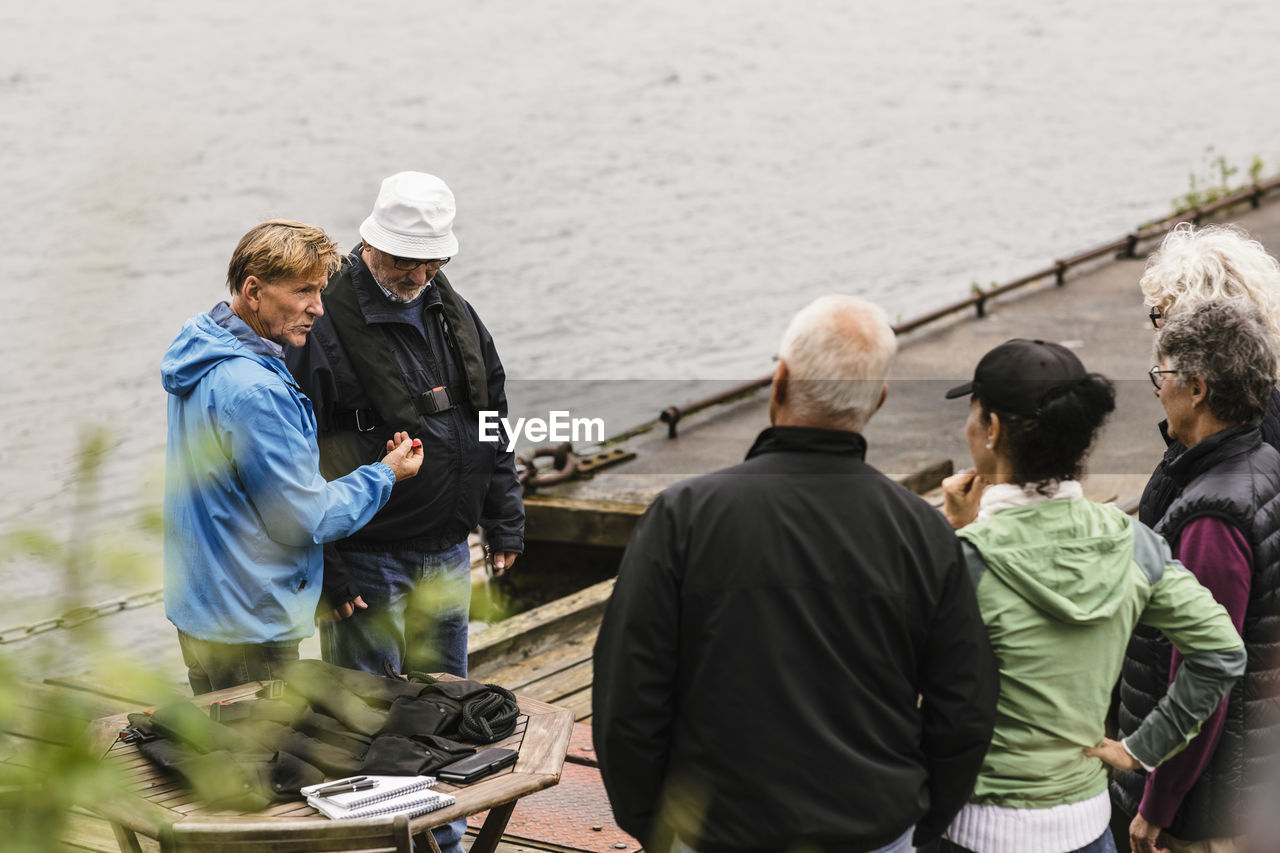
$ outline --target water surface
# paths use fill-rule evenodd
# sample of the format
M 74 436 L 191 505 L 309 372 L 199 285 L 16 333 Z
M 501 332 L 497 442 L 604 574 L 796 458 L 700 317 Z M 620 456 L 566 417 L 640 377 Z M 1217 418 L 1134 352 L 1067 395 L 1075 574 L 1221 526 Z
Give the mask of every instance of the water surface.
M 1034 3 L 921 0 L 899 3 L 630 0 L 475 0 L 465 3 L 222 2 L 205 4 L 48 0 L 1 11 L 0 230 L 8 239 L 0 405 L 0 530 L 35 524 L 61 540 L 70 534 L 78 442 L 99 427 L 111 436 L 95 536 L 124 554 L 113 575 L 94 565 L 83 593 L 92 598 L 155 585 L 154 537 L 137 526 L 139 512 L 156 504 L 165 429 L 158 359 L 184 319 L 223 298 L 225 265 L 238 236 L 265 216 L 320 223 L 349 248 L 383 176 L 410 167 L 443 175 L 458 195 L 460 251 L 448 274 L 491 326 L 512 381 L 516 413 L 536 415 L 561 404 L 619 430 L 680 398 L 679 380 L 735 381 L 763 375 L 786 319 L 811 298 L 830 291 L 864 294 L 902 319 L 965 296 L 971 283 L 1005 280 L 1167 213 L 1209 147 L 1242 167 L 1256 155 L 1280 170 L 1280 113 L 1271 108 L 1279 80 L 1274 59 L 1280 7 L 1262 0 Z M 0 565 L 18 622 L 53 606 L 48 561 L 27 557 Z

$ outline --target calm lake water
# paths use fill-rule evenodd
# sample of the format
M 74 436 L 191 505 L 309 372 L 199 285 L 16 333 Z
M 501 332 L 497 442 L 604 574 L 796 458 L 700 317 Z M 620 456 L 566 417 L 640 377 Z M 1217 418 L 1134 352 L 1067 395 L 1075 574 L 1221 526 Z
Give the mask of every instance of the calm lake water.
M 1170 212 L 1170 201 L 1218 154 L 1244 169 L 1259 155 L 1269 176 L 1280 169 L 1280 112 L 1272 108 L 1280 77 L 1274 57 L 1280 5 L 1262 0 L 1131 2 L 1116 0 L 867 3 L 656 0 L 473 0 L 464 4 L 223 1 L 205 4 L 47 0 L 1 10 L 0 228 L 9 246 L 0 372 L 0 532 L 35 525 L 59 542 L 86 529 L 115 559 L 94 559 L 79 592 L 92 599 L 157 585 L 154 538 L 137 519 L 158 503 L 166 402 L 158 381 L 158 359 L 184 319 L 223 298 L 226 261 L 239 235 L 266 216 L 317 222 L 349 248 L 384 175 L 409 168 L 442 175 L 458 195 L 460 251 L 448 273 L 492 328 L 511 379 L 514 414 L 540 416 L 553 406 L 604 419 L 612 434 L 691 394 L 682 381 L 732 382 L 763 375 L 786 319 L 814 296 L 834 291 L 868 295 L 902 319 L 965 296 L 972 282 L 1003 281 Z M 25 554 L 0 564 L 11 607 L 0 627 L 58 609 L 51 560 Z M 89 523 L 72 511 L 82 441 L 102 429 L 109 447 Z

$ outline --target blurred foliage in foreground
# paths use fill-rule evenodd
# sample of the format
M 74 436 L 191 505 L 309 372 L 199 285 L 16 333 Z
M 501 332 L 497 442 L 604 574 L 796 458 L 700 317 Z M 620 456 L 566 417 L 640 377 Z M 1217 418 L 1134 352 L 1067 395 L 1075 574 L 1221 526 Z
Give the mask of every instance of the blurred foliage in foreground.
M 184 688 L 154 657 L 153 649 L 117 648 L 102 619 L 93 618 L 96 607 L 86 607 L 85 590 L 95 585 L 116 589 L 136 589 L 140 584 L 158 587 L 161 582 L 162 515 L 158 495 L 147 501 L 128 525 L 97 525 L 103 465 L 113 445 L 110 435 L 98 430 L 83 440 L 76 458 L 72 508 L 56 531 L 33 526 L 0 535 L 0 565 L 16 562 L 50 576 L 54 600 L 41 603 L 40 610 L 64 614 L 62 622 L 75 625 L 74 634 L 63 631 L 24 639 L 10 645 L 0 644 L 0 849 L 8 853 L 41 853 L 58 847 L 70 828 L 76 808 L 90 810 L 127 793 L 128 783 L 122 770 L 91 749 L 85 732 L 92 720 L 145 705 L 160 706 L 180 697 Z M 465 606 L 471 590 L 444 583 L 425 585 L 416 592 L 411 607 L 421 621 Z M 108 687 L 114 697 L 131 697 L 131 701 L 37 683 L 47 674 L 62 674 L 87 671 L 86 680 Z M 495 622 L 509 615 L 505 601 L 487 591 L 471 598 L 472 618 Z M 53 621 L 19 608 L 8 611 L 19 621 Z M 149 610 L 143 619 L 164 619 L 156 610 Z M 104 825 L 102 841 L 112 843 Z M 13 651 L 21 645 L 21 665 Z M 173 654 L 177 657 L 177 637 L 173 636 Z
M 172 685 L 113 648 L 100 620 L 77 627 L 76 661 L 58 660 L 59 644 L 28 639 L 21 671 L 11 651 L 0 645 L 0 846 L 6 851 L 46 851 L 56 848 L 74 807 L 91 808 L 125 789 L 119 770 L 90 751 L 84 735 L 88 721 L 112 712 L 111 701 L 88 693 L 60 690 L 29 682 L 32 667 L 45 673 L 89 669 L 95 682 L 109 684 L 119 696 L 173 696 Z M 94 533 L 93 520 L 103 462 L 112 444 L 106 432 L 94 432 L 80 444 L 74 479 L 74 502 L 61 536 L 35 527 L 14 531 L 0 539 L 0 561 L 32 560 L 56 581 L 56 606 L 64 613 L 84 607 L 83 592 L 91 580 L 149 577 L 159 580 L 158 550 L 148 557 L 133 543 Z M 159 512 L 151 511 L 137 521 L 142 530 L 159 542 Z

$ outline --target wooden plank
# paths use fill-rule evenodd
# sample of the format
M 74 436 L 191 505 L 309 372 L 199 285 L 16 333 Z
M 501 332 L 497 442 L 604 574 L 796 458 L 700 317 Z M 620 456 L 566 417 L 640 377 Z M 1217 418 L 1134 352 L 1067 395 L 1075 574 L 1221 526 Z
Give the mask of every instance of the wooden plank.
M 163 772 L 154 766 L 151 761 L 144 756 L 134 748 L 134 752 L 126 752 L 119 750 L 114 750 L 108 753 L 107 762 L 116 767 L 122 771 L 129 772 L 141 779 L 148 778 L 152 775 L 158 775 Z
M 0 732 L 0 762 L 27 769 L 34 769 L 36 765 L 31 758 L 34 751 L 43 746 L 42 742 L 33 740 L 17 734 Z
M 112 796 L 104 797 L 94 804 L 94 810 L 112 822 L 152 838 L 158 838 L 162 828 L 172 822 L 173 814 L 167 809 L 125 791 L 121 791 Z
M 593 675 L 593 662 L 591 658 L 587 658 L 538 680 L 524 686 L 523 692 L 537 699 L 555 704 L 561 704 L 561 699 L 591 686 Z
M 178 779 L 161 779 L 154 781 L 140 780 L 130 788 L 134 793 L 159 804 L 161 798 L 183 790 L 183 784 Z
M 3 730 L 6 734 L 18 736 L 34 742 L 62 746 L 67 746 L 77 739 L 83 726 L 82 722 L 71 717 L 66 717 L 43 710 L 26 707 L 14 707 L 2 722 Z
M 581 690 L 560 698 L 557 702 L 559 706 L 572 712 L 575 720 L 579 722 L 588 720 L 591 715 L 591 687 L 589 686 Z
M 102 717 L 134 710 L 133 706 L 123 701 L 54 685 L 34 683 L 22 683 L 14 696 L 15 705 L 46 711 L 74 718 L 87 723 Z
M 164 695 L 138 696 L 124 695 L 119 691 L 119 687 L 85 678 L 75 677 L 61 677 L 45 679 L 45 684 L 60 687 L 127 703 L 130 708 L 137 710 L 144 706 L 149 707 L 166 704 L 184 697 L 176 693 Z
M 120 730 L 128 725 L 127 714 L 117 714 L 92 721 L 85 729 L 86 744 L 93 754 L 116 757 L 134 756 L 138 755 L 136 748 L 120 740 Z M 113 748 L 120 748 L 116 754 L 112 754 Z
M 84 812 L 72 811 L 66 815 L 58 833 L 59 847 L 65 851 L 88 851 L 88 853 L 119 853 L 120 849 L 115 837 L 110 823 L 104 819 Z M 150 845 L 143 845 L 143 851 L 158 851 L 158 844 L 152 841 Z
M 524 687 L 538 680 L 582 661 L 590 659 L 599 629 L 599 623 L 595 622 L 550 648 L 523 659 L 504 662 L 491 668 L 485 668 L 477 673 L 472 673 L 471 677 L 489 683 L 495 683 L 515 692 L 522 692 Z
M 524 736 L 524 730 L 522 729 L 494 743 L 487 745 L 495 748 L 514 749 L 518 751 L 522 744 Z
M 469 640 L 469 671 L 480 672 L 526 659 L 557 644 L 572 639 L 586 626 L 598 625 L 616 579 L 609 579 L 571 595 L 497 623 Z
M 187 700 L 200 707 L 205 707 L 215 701 L 235 701 L 252 696 L 269 682 L 259 681 L 253 682 L 197 696 L 193 696 L 176 691 L 166 692 L 157 692 L 147 698 L 122 694 L 117 686 L 79 677 L 46 678 L 45 684 L 77 691 L 126 703 L 127 707 L 134 711 L 166 705 L 176 701 Z
M 321 814 L 315 809 L 305 800 L 298 800 L 278 804 L 269 809 L 268 813 L 283 817 L 313 818 Z
M 530 541 L 554 542 L 624 548 L 636 523 L 647 507 L 641 504 L 578 500 L 537 495 L 525 497 L 524 505 L 526 516 L 526 539 Z
M 175 786 L 164 790 L 158 790 L 154 792 L 146 791 L 139 793 L 147 800 L 167 809 L 175 809 L 191 803 L 191 792 L 182 782 Z
M 524 772 L 551 775 L 558 779 L 572 731 L 572 723 L 569 712 L 558 708 L 550 712 L 535 715 L 531 714 L 525 740 L 526 746 L 521 753 L 515 769 Z

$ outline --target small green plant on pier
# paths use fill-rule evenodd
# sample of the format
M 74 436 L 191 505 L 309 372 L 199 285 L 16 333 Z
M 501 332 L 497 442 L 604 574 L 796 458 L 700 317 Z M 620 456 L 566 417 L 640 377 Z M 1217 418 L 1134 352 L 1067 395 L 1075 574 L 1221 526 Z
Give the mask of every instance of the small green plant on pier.
M 1257 183 L 1264 167 L 1261 157 L 1254 157 L 1247 171 L 1249 183 L 1232 186 L 1232 180 L 1240 171 L 1239 167 L 1230 164 L 1225 155 L 1215 153 L 1215 147 L 1211 145 L 1204 150 L 1201 167 L 1189 173 L 1189 190 L 1173 199 L 1174 215 L 1181 215 L 1212 203 L 1250 185 Z

